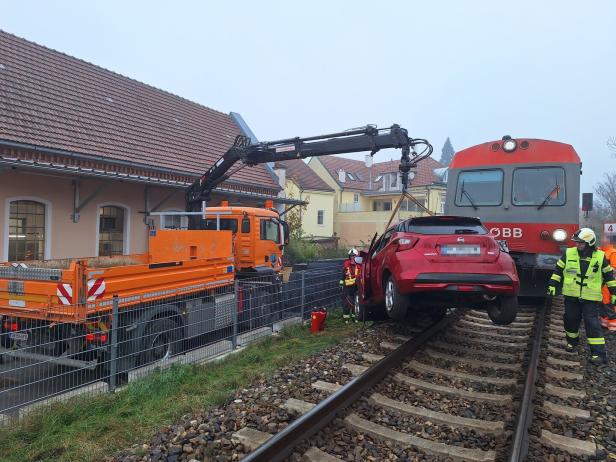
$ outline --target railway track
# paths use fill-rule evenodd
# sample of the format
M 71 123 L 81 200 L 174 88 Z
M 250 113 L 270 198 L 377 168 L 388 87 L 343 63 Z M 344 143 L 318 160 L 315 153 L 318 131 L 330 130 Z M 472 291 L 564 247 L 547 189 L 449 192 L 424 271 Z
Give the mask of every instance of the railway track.
M 317 461 L 366 460 L 421 460 L 508 461 L 543 460 L 546 454 L 559 453 L 581 458 L 595 455 L 598 449 L 593 442 L 560 435 L 549 422 L 564 419 L 563 424 L 590 414 L 544 396 L 548 395 L 561 399 L 582 396 L 563 381 L 579 381 L 581 375 L 568 369 L 578 366 L 563 350 L 562 327 L 562 305 L 558 302 L 546 313 L 543 307 L 526 307 L 510 326 L 494 326 L 483 312 L 470 311 L 460 315 L 455 314 L 410 338 L 397 336 L 398 342 L 381 342 L 379 353 L 363 353 L 360 361 L 342 366 L 355 377 L 344 385 L 320 380 L 310 385 L 324 395 L 324 399 L 317 403 L 290 397 L 280 405 L 297 418 L 275 435 L 249 428 L 236 431 L 233 437 L 251 451 L 243 460 L 248 462 L 288 460 Z

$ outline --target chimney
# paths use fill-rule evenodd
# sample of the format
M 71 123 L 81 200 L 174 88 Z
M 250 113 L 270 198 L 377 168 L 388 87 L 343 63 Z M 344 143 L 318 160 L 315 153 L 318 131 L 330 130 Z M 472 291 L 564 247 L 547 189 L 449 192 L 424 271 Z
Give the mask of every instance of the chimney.
M 346 179 L 346 174 L 344 170 L 340 169 L 339 171 L 338 169 L 338 178 L 339 182 L 344 183 L 345 183 Z

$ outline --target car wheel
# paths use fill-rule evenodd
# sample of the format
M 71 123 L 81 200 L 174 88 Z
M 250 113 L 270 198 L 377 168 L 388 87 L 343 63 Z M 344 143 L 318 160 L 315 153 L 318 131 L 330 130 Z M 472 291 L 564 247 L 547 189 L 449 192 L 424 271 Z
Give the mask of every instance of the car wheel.
M 495 303 L 491 303 L 488 307 L 487 312 L 489 317 L 495 325 L 507 325 L 513 322 L 516 318 L 518 307 L 517 296 L 499 296 Z
M 395 282 L 392 276 L 389 276 L 385 285 L 385 307 L 387 315 L 391 318 L 402 322 L 406 316 L 408 308 L 408 297 L 405 296 L 399 293 Z
M 360 295 L 357 293 L 354 297 L 354 303 L 353 310 L 355 317 L 358 321 L 365 321 L 367 316 L 365 303 L 363 301 Z
M 178 326 L 173 320 L 161 318 L 149 322 L 146 328 L 143 345 L 143 350 L 140 356 L 139 364 L 147 364 L 168 359 L 172 356 L 178 353 L 181 349 L 180 341 L 181 337 Z

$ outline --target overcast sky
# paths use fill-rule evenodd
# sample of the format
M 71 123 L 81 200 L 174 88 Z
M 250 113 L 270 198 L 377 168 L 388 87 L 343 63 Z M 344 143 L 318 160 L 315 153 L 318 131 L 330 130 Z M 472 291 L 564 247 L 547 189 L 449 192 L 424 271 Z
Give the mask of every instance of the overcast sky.
M 414 137 L 427 138 L 433 143 L 437 160 L 447 135 L 457 150 L 510 134 L 514 137 L 547 138 L 572 144 L 584 160 L 583 191 L 590 191 L 605 171 L 616 170 L 616 161 L 605 146 L 609 136 L 616 136 L 614 117 L 616 106 L 616 0 L 584 2 L 570 0 L 530 1 L 404 1 L 394 2 L 313 0 L 304 2 L 244 1 L 211 2 L 203 1 L 12 1 L 0 0 L 0 28 L 6 31 L 225 112 L 238 111 L 261 140 L 319 134 L 372 123 L 384 126 L 399 122 Z M 389 160 L 389 152 L 375 160 Z

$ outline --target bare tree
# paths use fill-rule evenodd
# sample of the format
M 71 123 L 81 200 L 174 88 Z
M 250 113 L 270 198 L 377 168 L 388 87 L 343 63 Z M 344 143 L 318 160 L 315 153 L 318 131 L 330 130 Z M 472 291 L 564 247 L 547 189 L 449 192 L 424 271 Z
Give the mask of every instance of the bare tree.
M 608 147 L 608 148 L 611 152 L 612 150 L 613 156 L 616 156 L 616 137 L 610 137 L 607 141 L 606 143 Z
M 606 173 L 605 172 L 603 181 L 598 182 L 595 188 L 595 192 L 597 197 L 596 206 L 596 214 L 606 220 L 612 220 L 616 219 L 616 172 Z

